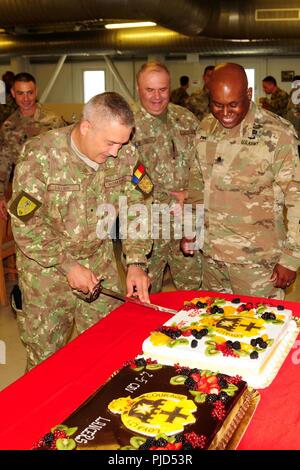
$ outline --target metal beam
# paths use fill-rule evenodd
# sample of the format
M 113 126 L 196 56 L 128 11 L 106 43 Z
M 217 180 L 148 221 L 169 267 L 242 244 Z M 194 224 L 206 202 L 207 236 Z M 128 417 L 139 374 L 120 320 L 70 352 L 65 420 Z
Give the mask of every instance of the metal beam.
M 56 80 L 57 76 L 58 76 L 63 65 L 67 57 L 67 55 L 62 55 L 59 60 L 55 69 L 48 83 L 41 96 L 39 100 L 40 103 L 44 103 L 48 96 Z

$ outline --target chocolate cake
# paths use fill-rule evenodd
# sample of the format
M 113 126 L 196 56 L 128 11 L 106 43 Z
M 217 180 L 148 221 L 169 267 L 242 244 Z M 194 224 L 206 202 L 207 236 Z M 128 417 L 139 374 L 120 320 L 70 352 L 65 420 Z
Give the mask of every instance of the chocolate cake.
M 251 404 L 254 392 L 248 389 L 247 384 L 239 377 L 232 377 L 222 374 L 217 374 L 207 370 L 191 369 L 179 366 L 162 366 L 148 359 L 137 358 L 121 369 L 86 402 L 60 425 L 55 426 L 38 442 L 34 445 L 34 449 L 74 449 L 83 450 L 96 449 L 161 450 L 224 449 L 233 435 Z

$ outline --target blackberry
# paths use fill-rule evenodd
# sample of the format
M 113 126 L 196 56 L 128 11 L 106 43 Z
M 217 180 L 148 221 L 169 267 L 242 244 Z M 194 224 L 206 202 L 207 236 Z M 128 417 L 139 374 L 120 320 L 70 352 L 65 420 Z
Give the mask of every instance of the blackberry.
M 219 313 L 219 307 L 216 305 L 215 305 L 211 307 L 211 313 L 214 314 Z
M 203 308 L 207 307 L 207 303 L 204 303 L 199 301 L 196 303 L 196 307 L 199 308 Z
M 180 442 L 185 443 L 185 437 L 183 433 L 180 433 L 175 436 L 175 441 L 176 443 Z
M 168 443 L 168 441 L 167 440 L 163 438 L 160 438 L 156 440 L 154 445 L 158 447 L 165 447 Z
M 212 404 L 219 400 L 219 395 L 215 394 L 208 394 L 206 398 L 206 402 Z
M 196 374 L 197 374 L 201 371 L 197 368 L 194 368 L 190 370 L 189 375 Z
M 282 305 L 277 305 L 277 310 L 284 310 L 285 307 Z
M 192 331 L 193 336 L 197 339 L 202 339 L 203 336 L 206 336 L 204 335 L 208 333 L 203 334 L 204 329 L 203 329 L 199 331 L 198 330 L 194 330 L 193 329 L 194 333 Z
M 184 443 L 182 447 L 182 450 L 189 451 L 194 449 L 193 445 L 190 443 Z
M 202 329 L 198 332 L 202 334 L 201 335 L 202 337 L 207 335 L 208 333 L 208 329 L 206 328 L 204 328 Z
M 44 437 L 44 439 L 43 439 L 46 446 L 50 447 L 53 442 L 55 437 L 54 434 L 55 433 L 49 432 L 51 433 L 47 433 Z
M 231 340 L 227 340 L 226 342 L 226 346 L 229 348 L 232 348 L 233 346 L 233 342 Z
M 195 388 L 196 382 L 190 377 L 189 377 L 185 380 L 184 384 L 188 390 L 194 390 Z
M 227 388 L 228 388 L 228 382 L 226 380 L 218 378 L 218 383 L 219 385 L 222 389 Z
M 261 341 L 259 345 L 261 349 L 266 349 L 268 347 L 268 343 L 264 341 Z
M 251 346 L 256 347 L 257 345 L 257 343 L 258 339 L 256 338 L 252 338 L 250 342 Z
M 148 450 L 149 448 L 149 446 L 146 442 L 144 443 L 139 446 L 139 450 Z
M 262 319 L 267 320 L 274 320 L 276 319 L 276 315 L 274 313 L 270 312 L 264 312 L 261 316 Z
M 224 313 L 224 309 L 220 307 L 218 307 L 218 313 L 223 314 Z
M 222 391 L 219 395 L 219 399 L 224 403 L 227 403 L 228 402 L 230 397 L 228 396 L 226 392 Z
M 147 364 L 146 360 L 143 358 L 137 358 L 135 361 L 135 363 L 137 367 L 146 366 Z
M 235 350 L 239 350 L 241 349 L 241 345 L 239 341 L 234 341 L 232 344 L 232 348 Z
M 276 315 L 274 313 L 270 313 L 270 317 L 269 315 L 270 320 L 276 320 Z
M 198 330 L 196 329 L 192 329 L 191 334 L 192 332 L 192 336 L 196 337 L 198 334 Z
M 240 298 L 235 298 L 231 300 L 231 303 L 235 304 L 239 304 L 241 302 Z
M 258 357 L 258 352 L 256 351 L 252 351 L 250 354 L 250 358 L 253 359 L 257 359 Z
M 196 348 L 198 345 L 198 341 L 195 339 L 194 338 L 191 342 L 191 348 Z
M 179 375 L 184 375 L 188 377 L 190 372 L 190 369 L 187 367 L 183 367 L 179 369 L 178 372 Z

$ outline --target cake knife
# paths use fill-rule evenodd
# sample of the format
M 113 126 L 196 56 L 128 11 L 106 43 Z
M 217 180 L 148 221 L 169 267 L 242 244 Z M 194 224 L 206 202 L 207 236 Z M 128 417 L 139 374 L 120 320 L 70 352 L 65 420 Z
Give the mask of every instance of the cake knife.
M 173 309 L 166 308 L 155 304 L 143 302 L 136 298 L 132 297 L 128 297 L 116 291 L 109 289 L 103 287 L 101 283 L 103 281 L 99 281 L 94 288 L 92 292 L 86 294 L 76 291 L 74 291 L 75 294 L 87 302 L 90 303 L 97 299 L 101 293 L 108 296 L 127 302 L 132 303 L 144 307 L 154 309 L 154 310 L 169 313 L 174 315 L 178 312 Z

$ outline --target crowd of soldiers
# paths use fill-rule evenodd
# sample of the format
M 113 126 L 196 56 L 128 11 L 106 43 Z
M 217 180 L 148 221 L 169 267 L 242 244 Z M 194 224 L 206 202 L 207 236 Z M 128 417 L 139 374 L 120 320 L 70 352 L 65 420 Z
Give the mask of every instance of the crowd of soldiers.
M 129 296 L 136 295 L 142 302 L 149 302 L 149 292 L 160 292 L 165 270 L 168 266 L 176 289 L 199 289 L 282 299 L 286 288 L 294 282 L 300 262 L 299 214 L 300 210 L 300 171 L 297 136 L 294 128 L 288 121 L 253 102 L 245 71 L 240 65 L 229 63 L 206 67 L 203 76 L 204 87 L 183 100 L 184 106 L 171 102 L 170 95 L 173 99 L 185 93 L 170 93 L 171 75 L 165 64 L 153 61 L 143 64 L 137 74 L 137 87 L 140 105 L 134 112 L 120 95 L 110 92 L 97 95 L 83 107 L 82 117 L 75 123 L 66 127 L 59 117 L 49 113 L 37 103 L 37 88 L 34 77 L 27 73 L 15 75 L 11 91 L 18 107 L 2 125 L 0 135 L 0 216 L 4 218 L 10 213 L 17 250 L 17 261 L 23 304 L 17 316 L 21 337 L 27 351 L 29 370 L 67 343 L 74 322 L 80 332 L 97 322 L 118 305 L 117 301 L 101 295 L 92 302 L 83 302 L 101 284 L 118 292 L 121 288 L 111 237 L 99 237 L 98 229 L 107 215 L 98 208 L 112 206 L 116 217 L 120 211 L 120 197 L 126 197 L 128 208 L 142 204 L 151 222 L 141 237 L 135 237 L 129 229 L 126 237 L 121 236 L 122 258 L 126 267 L 126 291 Z M 153 207 L 168 208 L 169 228 L 166 234 L 163 216 L 154 221 Z M 14 164 L 13 193 L 7 208 L 5 193 Z M 190 209 L 192 229 L 187 235 L 184 216 L 186 207 Z M 140 213 L 138 226 L 144 226 Z M 135 221 L 132 213 L 126 222 Z M 183 226 L 178 238 L 178 223 Z

